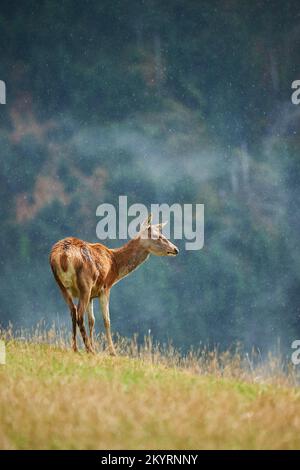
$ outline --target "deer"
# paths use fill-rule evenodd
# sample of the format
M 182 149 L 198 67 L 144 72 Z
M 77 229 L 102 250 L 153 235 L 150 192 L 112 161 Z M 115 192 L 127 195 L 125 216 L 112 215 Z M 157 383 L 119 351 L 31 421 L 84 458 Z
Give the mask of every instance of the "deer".
M 95 322 L 93 306 L 93 299 L 98 298 L 102 312 L 109 352 L 111 356 L 116 356 L 116 352 L 111 335 L 109 303 L 111 287 L 131 273 L 148 259 L 150 255 L 163 256 L 176 256 L 179 252 L 178 248 L 162 234 L 163 223 L 152 225 L 152 214 L 141 224 L 140 229 L 136 236 L 120 247 L 111 249 L 100 243 L 90 243 L 74 237 L 64 238 L 53 245 L 50 254 L 50 264 L 55 280 L 70 311 L 72 323 L 72 347 L 74 351 L 78 351 L 76 335 L 78 325 L 85 348 L 88 353 L 95 353 L 95 346 L 93 333 Z M 84 315 L 86 311 L 88 316 L 89 338 L 84 324 Z M 79 299 L 76 306 L 74 299 Z

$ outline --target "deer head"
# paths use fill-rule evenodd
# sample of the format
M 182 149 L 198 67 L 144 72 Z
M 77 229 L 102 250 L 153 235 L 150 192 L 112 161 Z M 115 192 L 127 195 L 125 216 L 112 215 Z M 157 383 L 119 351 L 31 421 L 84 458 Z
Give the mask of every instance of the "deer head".
M 166 224 L 167 222 L 162 223 L 153 225 L 151 224 L 152 218 L 152 214 L 151 213 L 147 219 L 144 222 L 141 227 L 138 237 L 142 246 L 151 254 L 158 256 L 175 256 L 179 253 L 179 249 L 165 237 L 162 233 L 162 229 Z

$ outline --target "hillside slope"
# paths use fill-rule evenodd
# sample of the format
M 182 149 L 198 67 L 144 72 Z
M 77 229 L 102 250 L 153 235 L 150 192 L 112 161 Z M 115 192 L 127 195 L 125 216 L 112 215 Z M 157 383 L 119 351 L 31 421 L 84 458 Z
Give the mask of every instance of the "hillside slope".
M 279 448 L 294 449 L 300 447 L 300 392 L 296 389 L 271 385 L 255 384 L 206 375 L 202 376 L 182 369 L 152 364 L 148 361 L 122 357 L 112 358 L 102 354 L 91 356 L 81 353 L 77 354 L 43 344 L 12 341 L 7 343 L 7 364 L 0 367 L 0 449 L 48 449 L 204 449 Z

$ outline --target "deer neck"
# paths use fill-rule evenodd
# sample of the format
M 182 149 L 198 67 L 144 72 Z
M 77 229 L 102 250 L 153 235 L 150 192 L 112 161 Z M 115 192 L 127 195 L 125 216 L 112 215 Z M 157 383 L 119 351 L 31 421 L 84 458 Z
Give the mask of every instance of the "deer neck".
M 144 262 L 146 261 L 149 256 L 149 252 L 142 246 L 139 239 L 135 238 L 130 241 L 120 248 L 113 250 L 118 272 L 117 282 L 121 279 L 129 274 L 137 268 Z

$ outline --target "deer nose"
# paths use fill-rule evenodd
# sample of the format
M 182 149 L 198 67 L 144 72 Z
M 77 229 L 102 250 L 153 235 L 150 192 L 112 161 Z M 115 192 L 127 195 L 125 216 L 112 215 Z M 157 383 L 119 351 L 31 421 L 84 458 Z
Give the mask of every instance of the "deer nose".
M 179 250 L 176 246 L 174 249 L 176 256 L 179 252 Z

